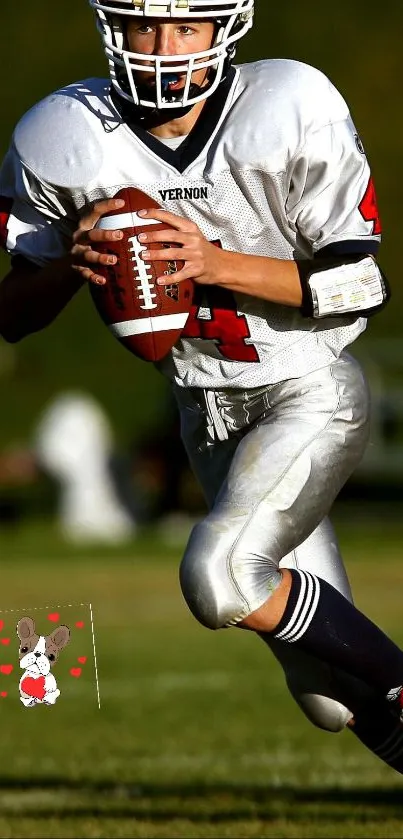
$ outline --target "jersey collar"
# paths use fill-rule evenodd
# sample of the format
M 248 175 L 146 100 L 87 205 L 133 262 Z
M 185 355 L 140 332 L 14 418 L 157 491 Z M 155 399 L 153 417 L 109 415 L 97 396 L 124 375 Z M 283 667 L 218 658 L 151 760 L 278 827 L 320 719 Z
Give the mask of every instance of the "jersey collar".
M 171 149 L 143 128 L 138 122 L 134 121 L 128 106 L 122 100 L 111 86 L 110 96 L 122 119 L 133 133 L 156 155 L 178 171 L 182 173 L 196 160 L 216 129 L 222 116 L 236 76 L 236 70 L 231 66 L 225 79 L 221 82 L 215 93 L 209 97 L 197 121 L 188 135 L 178 149 Z

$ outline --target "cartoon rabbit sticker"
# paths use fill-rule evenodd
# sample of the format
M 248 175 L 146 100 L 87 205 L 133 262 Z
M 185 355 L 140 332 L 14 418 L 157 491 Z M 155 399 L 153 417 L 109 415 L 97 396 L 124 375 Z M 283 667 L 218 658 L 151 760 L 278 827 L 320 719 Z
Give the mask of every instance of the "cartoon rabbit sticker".
M 60 625 L 48 636 L 38 636 L 35 631 L 35 621 L 29 617 L 22 617 L 17 624 L 17 634 L 20 640 L 19 658 L 20 667 L 25 671 L 21 677 L 19 684 L 20 698 L 25 707 L 33 707 L 38 704 L 54 705 L 60 694 L 55 677 L 50 671 L 56 662 L 60 652 L 68 643 L 70 639 L 70 629 L 64 625 Z

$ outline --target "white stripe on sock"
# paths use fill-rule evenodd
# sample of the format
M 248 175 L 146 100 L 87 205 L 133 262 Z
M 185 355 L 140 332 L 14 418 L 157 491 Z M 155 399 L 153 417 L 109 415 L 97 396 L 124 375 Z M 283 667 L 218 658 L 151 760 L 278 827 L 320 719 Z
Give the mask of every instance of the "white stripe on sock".
M 288 642 L 292 643 L 298 640 L 305 634 L 311 623 L 316 612 L 317 607 L 320 595 L 320 584 L 318 578 L 313 576 L 314 588 L 314 595 L 310 605 L 309 610 L 301 629 L 298 633 L 288 637 Z
M 317 608 L 320 594 L 320 586 L 318 578 L 309 573 L 298 570 L 301 581 L 301 588 L 293 615 L 285 628 L 279 633 L 274 636 L 277 638 L 291 643 L 297 641 L 307 630 L 313 618 Z
M 279 633 L 275 635 L 276 638 L 281 639 L 290 631 L 292 630 L 297 619 L 300 610 L 303 606 L 305 599 L 306 583 L 306 579 L 304 574 L 300 571 L 296 569 L 296 573 L 300 575 L 301 587 L 295 608 L 294 612 L 289 622 L 283 630 Z

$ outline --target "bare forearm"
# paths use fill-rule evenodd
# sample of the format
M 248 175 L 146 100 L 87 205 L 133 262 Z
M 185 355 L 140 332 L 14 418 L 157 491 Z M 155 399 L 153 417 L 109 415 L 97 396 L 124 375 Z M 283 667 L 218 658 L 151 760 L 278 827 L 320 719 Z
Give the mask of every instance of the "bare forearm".
M 13 268 L 6 276 L 0 286 L 0 333 L 6 341 L 15 342 L 29 334 L 40 330 L 52 322 L 63 309 L 83 284 L 81 276 L 71 268 L 71 257 L 65 257 L 37 270 L 29 263 Z
M 302 293 L 297 264 L 292 260 L 285 260 L 267 257 L 248 255 L 227 251 L 222 251 L 221 272 L 220 270 L 217 284 L 230 289 L 236 292 L 243 293 L 279 304 L 294 307 L 300 307 L 302 303 Z
M 107 199 L 96 203 L 80 220 L 71 240 L 70 249 L 66 256 L 40 269 L 22 256 L 16 257 L 13 268 L 0 285 L 0 333 L 8 342 L 16 342 L 31 333 L 42 329 L 52 322 L 65 307 L 84 283 L 104 283 L 105 279 L 98 271 L 98 266 L 113 265 L 117 258 L 108 253 L 97 252 L 97 243 L 102 242 L 112 242 L 122 234 L 116 235 L 116 230 L 100 230 L 95 227 L 103 214 L 113 212 L 124 207 L 124 201 L 120 199 Z

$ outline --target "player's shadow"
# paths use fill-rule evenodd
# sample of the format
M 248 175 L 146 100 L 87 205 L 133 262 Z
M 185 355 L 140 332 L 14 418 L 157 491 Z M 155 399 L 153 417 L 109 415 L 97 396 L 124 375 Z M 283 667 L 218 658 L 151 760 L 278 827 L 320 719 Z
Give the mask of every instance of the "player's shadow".
M 17 815 L 12 792 L 19 796 L 18 818 L 24 815 L 35 818 L 44 818 L 60 815 L 71 818 L 101 818 L 125 819 L 130 818 L 161 823 L 179 819 L 197 823 L 217 823 L 241 821 L 254 818 L 269 822 L 282 817 L 301 822 L 314 815 L 315 821 L 361 821 L 365 810 L 370 821 L 381 822 L 387 818 L 401 819 L 403 814 L 402 789 L 398 787 L 384 788 L 326 788 L 215 783 L 211 784 L 140 784 L 71 780 L 61 777 L 14 779 L 0 777 L 0 799 L 7 793 L 7 801 L 1 802 L 2 816 L 11 817 Z M 23 791 L 29 791 L 29 801 L 25 810 Z M 49 806 L 44 800 L 43 795 L 50 792 Z M 35 790 L 41 803 L 35 806 Z

